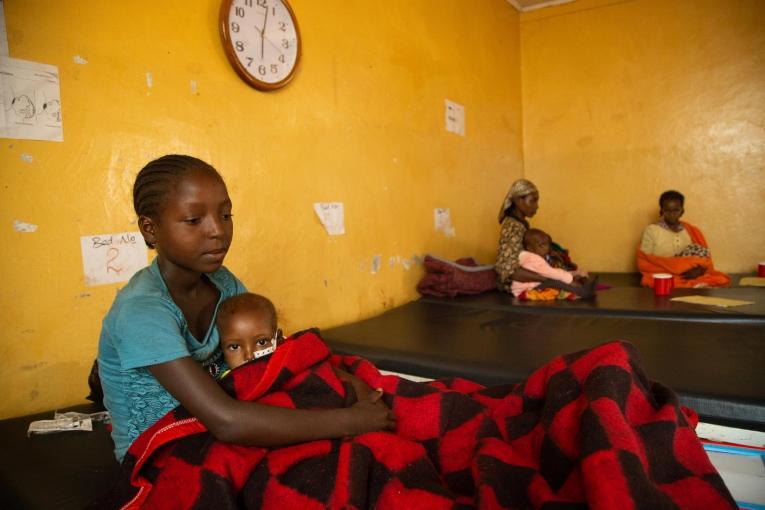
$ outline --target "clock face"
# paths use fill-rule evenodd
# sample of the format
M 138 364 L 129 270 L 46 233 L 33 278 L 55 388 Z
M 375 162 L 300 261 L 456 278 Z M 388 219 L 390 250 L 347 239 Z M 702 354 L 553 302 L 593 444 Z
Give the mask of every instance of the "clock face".
M 300 37 L 294 15 L 286 0 L 223 0 L 220 13 L 220 31 L 227 57 L 239 75 L 250 85 L 261 90 L 270 90 L 286 85 L 292 77 L 296 69 L 300 54 Z

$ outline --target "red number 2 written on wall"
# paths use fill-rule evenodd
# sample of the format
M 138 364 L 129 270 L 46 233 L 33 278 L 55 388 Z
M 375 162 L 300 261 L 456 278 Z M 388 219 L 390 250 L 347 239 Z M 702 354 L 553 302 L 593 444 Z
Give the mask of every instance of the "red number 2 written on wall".
M 106 267 L 107 273 L 112 272 L 118 274 L 122 271 L 122 267 L 115 267 L 111 264 L 119 257 L 120 252 L 118 248 L 111 247 L 107 250 L 107 254 Z

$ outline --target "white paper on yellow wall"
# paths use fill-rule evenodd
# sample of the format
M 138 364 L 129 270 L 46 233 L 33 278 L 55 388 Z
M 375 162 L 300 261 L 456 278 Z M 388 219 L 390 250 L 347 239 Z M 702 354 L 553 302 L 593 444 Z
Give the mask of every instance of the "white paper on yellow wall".
M 332 202 L 328 203 L 314 203 L 314 210 L 320 221 L 330 236 L 345 234 L 344 217 L 344 208 L 342 202 Z
M 0 137 L 20 139 L 55 141 L 63 141 L 63 128 L 61 107 L 59 74 L 56 66 L 0 56 L 0 130 Z
M 434 208 L 434 222 L 435 230 L 441 232 L 448 237 L 454 237 L 456 234 L 455 229 L 452 224 L 450 216 L 450 209 L 446 208 Z
M 5 21 L 4 6 L 3 0 L 0 0 L 0 56 L 9 56 L 9 51 L 7 39 L 7 33 Z
M 463 136 L 465 136 L 465 112 L 463 106 L 455 102 L 445 99 L 445 125 L 446 131 Z
M 147 266 L 147 248 L 142 237 L 139 232 L 125 232 L 121 233 L 93 235 L 80 237 L 85 281 L 86 285 L 92 286 L 127 281 L 139 270 Z

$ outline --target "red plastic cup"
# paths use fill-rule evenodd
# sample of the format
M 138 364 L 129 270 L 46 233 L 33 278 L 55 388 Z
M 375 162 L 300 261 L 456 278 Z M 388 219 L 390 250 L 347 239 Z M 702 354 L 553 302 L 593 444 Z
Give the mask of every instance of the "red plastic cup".
M 655 296 L 666 296 L 670 295 L 672 290 L 674 286 L 674 280 L 672 275 L 667 273 L 657 273 L 653 275 L 654 291 Z
M 758 277 L 765 277 L 765 260 L 764 262 L 760 262 L 758 265 Z

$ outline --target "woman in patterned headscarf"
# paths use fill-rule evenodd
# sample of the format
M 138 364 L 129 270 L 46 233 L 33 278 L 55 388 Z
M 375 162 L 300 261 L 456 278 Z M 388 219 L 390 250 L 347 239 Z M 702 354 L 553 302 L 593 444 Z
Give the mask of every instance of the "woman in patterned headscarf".
M 524 282 L 538 282 L 545 279 L 538 274 L 520 267 L 519 255 L 523 247 L 523 239 L 529 225 L 526 219 L 534 216 L 538 210 L 539 192 L 536 186 L 532 182 L 525 179 L 518 179 L 512 185 L 505 198 L 498 215 L 498 219 L 501 225 L 501 231 L 495 269 L 497 276 L 497 283 L 500 290 L 511 292 L 511 284 L 513 280 Z

